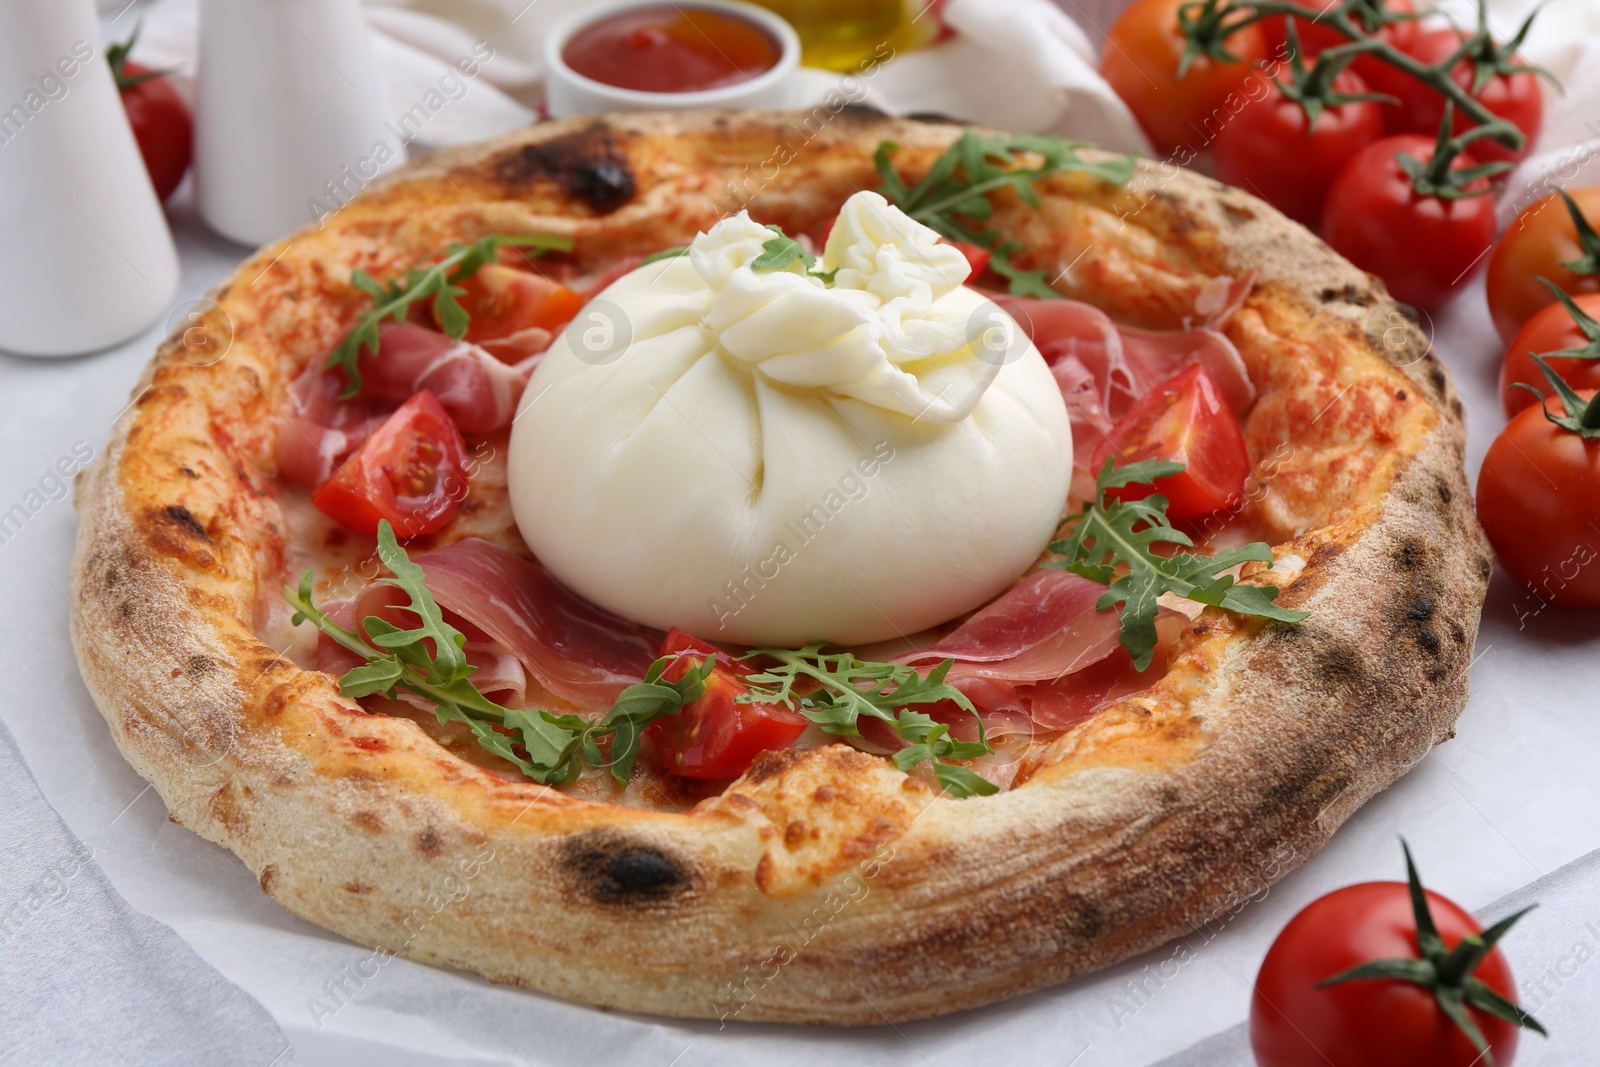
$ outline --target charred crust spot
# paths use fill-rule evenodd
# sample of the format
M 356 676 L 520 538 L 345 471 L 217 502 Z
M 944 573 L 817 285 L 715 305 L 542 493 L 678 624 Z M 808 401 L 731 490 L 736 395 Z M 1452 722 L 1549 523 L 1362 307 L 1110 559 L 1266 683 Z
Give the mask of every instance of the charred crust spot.
M 116 610 L 119 620 L 126 621 L 131 620 L 135 614 L 135 610 L 131 601 L 127 600 L 122 600 L 117 605 Z
M 351 738 L 352 743 L 357 747 L 366 751 L 377 752 L 387 751 L 389 746 L 386 741 L 380 738 L 365 736 Z
M 376 834 L 382 832 L 384 828 L 383 820 L 373 811 L 362 810 L 354 813 L 350 818 L 351 822 L 365 831 Z
M 426 827 L 417 833 L 414 843 L 417 851 L 426 858 L 433 859 L 439 856 L 443 851 L 444 843 L 437 831 L 431 827 Z
M 1492 575 L 1493 569 L 1493 564 L 1488 558 L 1480 559 L 1477 569 L 1481 580 L 1487 582 Z
M 1072 937 L 1084 941 L 1093 940 L 1106 931 L 1108 921 L 1107 910 L 1101 902 L 1091 898 L 1075 897 L 1064 902 L 1060 920 L 1061 928 Z
M 1401 568 L 1408 571 L 1415 570 L 1423 566 L 1426 561 L 1427 551 L 1426 546 L 1415 539 L 1407 538 L 1399 543 L 1394 554 L 1394 562 Z
M 640 906 L 664 901 L 685 892 L 690 887 L 691 875 L 685 864 L 654 846 L 642 843 L 616 831 L 601 829 L 580 834 L 568 839 L 562 846 L 561 861 L 571 874 L 580 895 L 596 903 L 614 906 Z
M 581 131 L 535 144 L 526 145 L 502 157 L 493 164 L 493 174 L 498 181 L 513 186 L 539 181 L 554 181 L 571 197 L 582 201 L 602 215 L 614 211 L 636 194 L 636 182 L 627 158 L 610 129 L 598 123 Z
M 1453 500 L 1453 492 L 1448 485 L 1440 482 L 1438 486 L 1438 494 L 1442 502 L 1448 504 Z
M 188 466 L 181 466 L 179 469 L 179 473 L 185 477 L 191 479 L 197 479 L 200 475 Z
M 1408 393 L 1403 389 L 1396 391 L 1396 399 L 1400 401 L 1406 401 L 1408 398 Z
M 1317 675 L 1332 686 L 1348 690 L 1363 690 L 1371 687 L 1371 678 L 1359 650 L 1345 641 L 1323 645 L 1315 654 Z
M 187 508 L 181 505 L 173 505 L 165 508 L 164 513 L 167 519 L 173 524 L 190 534 L 210 543 L 211 539 L 205 528 L 190 512 Z
M 1452 399 L 1451 405 L 1453 414 L 1458 418 L 1464 418 L 1464 405 L 1460 397 L 1458 396 Z
M 1434 614 L 1435 608 L 1434 600 L 1430 596 L 1423 595 L 1418 597 L 1408 614 L 1409 619 L 1422 620 L 1430 618 Z
M 258 877 L 258 881 L 261 889 L 264 894 L 271 895 L 271 890 L 277 874 L 277 867 L 273 864 L 269 864 L 263 867 Z
M 197 653 L 190 656 L 185 663 L 185 667 L 190 674 L 203 675 L 216 669 L 217 663 L 211 657 Z
M 1369 307 L 1376 301 L 1371 293 L 1360 288 L 1353 283 L 1347 283 L 1340 288 L 1327 287 L 1321 290 L 1318 298 L 1324 303 L 1330 303 L 1336 301 L 1360 307 Z
M 1437 655 L 1440 649 L 1440 642 L 1436 634 L 1431 631 L 1423 630 L 1419 632 L 1417 639 L 1419 645 L 1426 651 L 1431 654 Z
M 1428 380 L 1433 386 L 1436 392 L 1442 396 L 1446 388 L 1447 380 L 1443 370 L 1436 361 L 1430 368 L 1428 375 Z

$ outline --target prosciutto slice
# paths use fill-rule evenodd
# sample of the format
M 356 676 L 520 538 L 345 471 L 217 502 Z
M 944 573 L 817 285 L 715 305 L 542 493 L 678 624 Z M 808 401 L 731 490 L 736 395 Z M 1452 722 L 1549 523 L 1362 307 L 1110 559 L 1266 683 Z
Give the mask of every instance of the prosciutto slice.
M 524 700 L 530 679 L 557 696 L 586 708 L 608 708 L 626 686 L 640 682 L 656 656 L 660 636 L 599 610 L 560 585 L 541 567 L 481 539 L 469 538 L 412 559 L 423 569 L 427 586 L 448 622 L 467 636 L 466 656 L 479 669 L 472 681 L 487 695 L 513 707 Z M 328 609 L 330 618 L 352 630 L 354 620 L 375 614 L 403 628 L 415 628 L 415 616 L 399 606 L 409 602 L 405 592 L 381 581 L 367 586 L 354 599 Z M 341 675 L 362 660 L 324 636 L 318 643 L 318 669 Z
M 1078 301 L 1032 298 L 993 293 L 993 299 L 1025 329 L 1051 368 L 1067 404 L 1073 430 L 1075 460 L 1080 467 L 1086 466 L 1097 445 L 1140 396 L 1193 363 L 1205 364 L 1235 413 L 1242 413 L 1255 401 L 1255 390 L 1235 345 L 1219 330 L 1249 292 L 1253 276 L 1235 282 L 1217 278 L 1222 285 L 1202 291 L 1200 302 L 1210 313 L 1201 327 L 1175 331 L 1153 331 L 1118 325 L 1100 309 Z
M 1139 673 L 1120 641 L 1119 612 L 1094 610 L 1106 587 L 1061 569 L 1038 569 L 931 647 L 902 655 L 895 661 L 925 668 L 949 658 L 955 661 L 946 677 L 974 703 L 989 729 L 998 734 L 1023 729 L 1062 730 L 1092 714 L 1097 708 L 1144 687 L 1160 675 L 1159 669 Z M 1153 669 L 1165 663 L 1165 649 L 1188 622 L 1182 613 L 1163 610 L 1156 623 L 1162 640 Z M 954 721 L 951 733 L 960 734 Z

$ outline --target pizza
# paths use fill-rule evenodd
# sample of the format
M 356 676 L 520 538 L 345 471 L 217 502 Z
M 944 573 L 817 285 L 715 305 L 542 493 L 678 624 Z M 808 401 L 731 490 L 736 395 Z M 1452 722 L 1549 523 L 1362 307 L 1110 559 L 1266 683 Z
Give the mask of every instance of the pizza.
M 290 912 L 374 949 L 605 1007 L 675 1016 L 853 1025 L 934 1016 L 1062 982 L 1191 931 L 1306 861 L 1353 811 L 1453 733 L 1492 562 L 1463 477 L 1463 404 L 1412 318 L 1380 286 L 1259 200 L 1190 172 L 1056 142 L 846 109 L 819 127 L 787 113 L 687 113 L 554 121 L 415 161 L 316 225 L 257 252 L 216 289 L 202 325 L 161 345 L 101 458 L 78 483 L 73 634 L 83 675 L 123 754 L 162 794 L 172 820 L 233 851 Z

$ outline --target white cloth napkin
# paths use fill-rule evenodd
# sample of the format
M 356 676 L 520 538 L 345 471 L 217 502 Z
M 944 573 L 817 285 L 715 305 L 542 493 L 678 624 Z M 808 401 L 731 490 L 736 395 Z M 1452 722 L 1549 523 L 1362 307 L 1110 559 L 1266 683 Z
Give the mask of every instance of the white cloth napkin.
M 1050 0 L 952 0 L 943 10 L 943 19 L 958 32 L 955 38 L 902 54 L 857 78 L 807 68 L 802 72 L 800 104 L 816 107 L 835 94 L 898 114 L 935 112 L 1008 130 L 1069 134 L 1120 151 L 1149 149 L 1129 111 L 1098 74 L 1096 50 L 1082 29 Z M 421 148 L 479 140 L 533 121 L 542 99 L 542 40 L 555 21 L 596 0 L 367 0 L 364 6 L 380 66 L 386 77 L 391 111 L 397 118 L 455 73 L 454 63 L 482 40 L 494 53 L 462 90 L 447 89 L 448 105 L 438 110 L 416 140 Z M 148 65 L 175 68 L 179 89 L 192 94 L 198 0 L 163 0 L 144 10 L 145 26 L 134 56 Z

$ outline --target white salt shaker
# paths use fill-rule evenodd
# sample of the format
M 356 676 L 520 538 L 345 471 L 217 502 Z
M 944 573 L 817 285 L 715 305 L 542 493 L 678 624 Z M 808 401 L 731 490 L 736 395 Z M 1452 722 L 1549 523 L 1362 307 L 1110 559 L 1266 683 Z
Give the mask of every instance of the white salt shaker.
M 235 241 L 255 245 L 276 239 L 312 221 L 322 221 L 378 175 L 405 161 L 404 142 L 386 127 L 387 111 L 383 86 L 358 0 L 201 0 L 194 168 L 199 212 L 210 227 Z
M 65 356 L 106 348 L 139 334 L 163 314 L 178 288 L 178 264 L 173 242 L 105 58 L 93 0 L 0 3 L 0 351 L 29 356 Z

